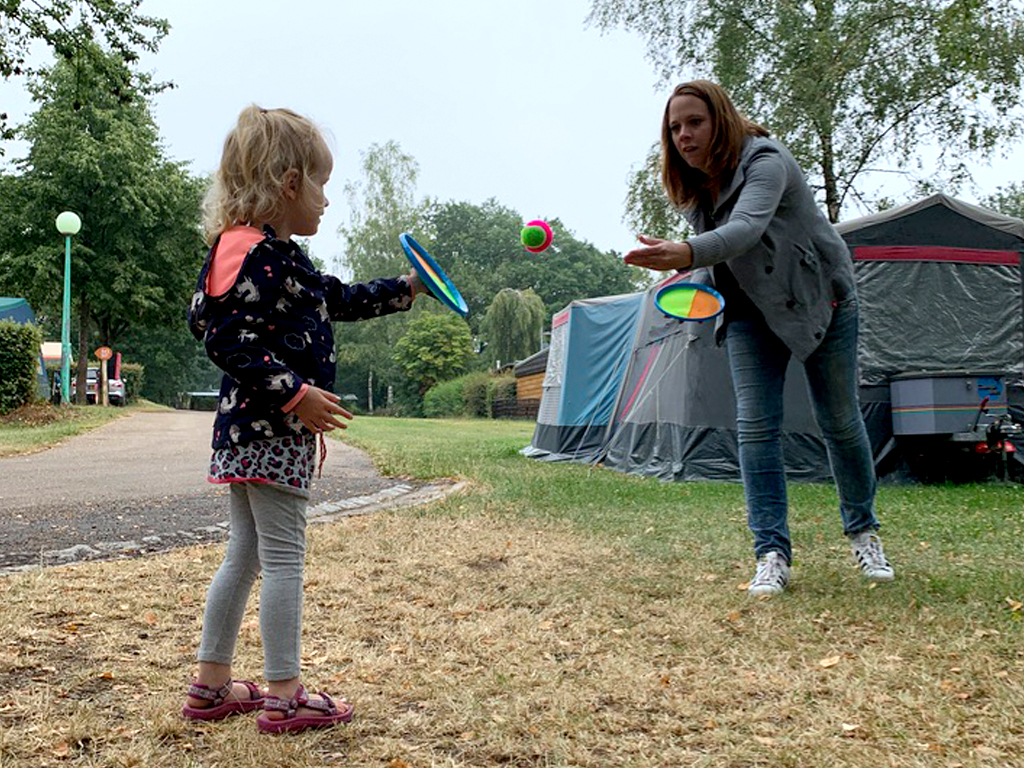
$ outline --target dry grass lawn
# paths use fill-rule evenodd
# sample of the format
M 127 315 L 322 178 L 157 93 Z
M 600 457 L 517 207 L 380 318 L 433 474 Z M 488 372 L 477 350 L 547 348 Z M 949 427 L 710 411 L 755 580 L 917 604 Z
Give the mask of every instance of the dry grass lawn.
M 186 724 L 177 714 L 191 672 L 206 587 L 222 553 L 220 545 L 184 550 L 146 559 L 94 563 L 30 572 L 2 579 L 0 655 L 0 767 L 373 766 L 379 768 L 426 768 L 430 766 L 810 766 L 1024 766 L 1024 652 L 1018 606 L 1008 605 L 989 626 L 963 626 L 909 599 L 901 611 L 875 607 L 873 596 L 898 585 L 863 590 L 863 611 L 809 615 L 789 602 L 797 598 L 751 601 L 738 587 L 748 575 L 746 561 L 691 572 L 557 522 L 538 522 L 501 514 L 463 514 L 464 499 L 450 498 L 431 509 L 386 513 L 310 527 L 303 671 L 308 686 L 347 696 L 357 707 L 352 725 L 284 738 L 258 735 L 252 715 L 216 724 Z M 260 679 L 261 662 L 254 605 L 241 634 L 236 674 Z

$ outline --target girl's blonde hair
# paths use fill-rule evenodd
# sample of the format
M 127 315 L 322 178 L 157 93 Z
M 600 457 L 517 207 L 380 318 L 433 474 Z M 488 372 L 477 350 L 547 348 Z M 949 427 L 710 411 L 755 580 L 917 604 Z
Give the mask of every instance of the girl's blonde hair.
M 666 103 L 661 132 L 662 179 L 667 195 L 673 204 L 682 208 L 693 208 L 697 203 L 701 192 L 716 193 L 726 175 L 730 175 L 738 166 L 745 138 L 750 135 L 769 136 L 767 129 L 749 120 L 740 114 L 723 88 L 718 84 L 705 80 L 696 80 L 676 86 Z M 712 132 L 708 158 L 709 168 L 707 174 L 690 166 L 684 160 L 673 142 L 669 122 L 669 107 L 673 99 L 685 95 L 695 96 L 705 102 L 710 114 Z
M 300 190 L 312 183 L 311 178 L 331 167 L 331 154 L 321 131 L 310 120 L 287 109 L 263 109 L 254 104 L 243 109 L 235 126 L 225 139 L 220 165 L 203 200 L 203 225 L 207 242 L 211 245 L 226 229 L 239 224 L 258 224 L 274 220 L 281 212 L 287 172 L 291 170 L 297 171 Z

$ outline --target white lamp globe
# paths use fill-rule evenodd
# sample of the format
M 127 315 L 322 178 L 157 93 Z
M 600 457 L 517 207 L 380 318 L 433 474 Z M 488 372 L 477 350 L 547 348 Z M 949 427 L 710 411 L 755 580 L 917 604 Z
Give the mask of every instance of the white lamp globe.
M 79 216 L 73 212 L 69 211 L 65 211 L 58 215 L 56 219 L 56 227 L 59 233 L 66 235 L 75 235 L 80 231 L 81 225 L 81 220 Z

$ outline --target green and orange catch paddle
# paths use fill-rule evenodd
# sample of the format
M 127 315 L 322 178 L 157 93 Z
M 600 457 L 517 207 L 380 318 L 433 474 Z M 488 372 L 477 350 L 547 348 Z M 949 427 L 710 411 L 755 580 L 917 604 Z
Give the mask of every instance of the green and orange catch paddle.
M 655 306 L 667 316 L 678 320 L 702 322 L 715 318 L 724 310 L 725 301 L 721 294 L 709 286 L 697 283 L 681 282 L 662 287 L 655 296 Z

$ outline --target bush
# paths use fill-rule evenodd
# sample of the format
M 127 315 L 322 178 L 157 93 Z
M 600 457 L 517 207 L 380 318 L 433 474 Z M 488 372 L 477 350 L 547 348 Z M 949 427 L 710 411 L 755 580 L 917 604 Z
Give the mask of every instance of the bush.
M 460 417 L 464 415 L 465 409 L 463 390 L 464 376 L 436 384 L 425 393 L 423 400 L 423 415 L 432 418 Z
M 16 323 L 9 320 L 2 320 L 0 324 L 0 414 L 5 414 L 36 399 L 37 395 L 37 377 L 42 336 L 39 328 L 33 324 Z
M 145 366 L 137 363 L 122 363 L 120 373 L 125 386 L 125 396 L 126 402 L 135 402 L 141 395 L 141 391 L 144 385 L 145 379 Z
M 426 392 L 423 399 L 423 411 L 425 416 L 435 418 L 458 417 L 470 417 L 493 418 L 493 402 L 498 399 L 515 398 L 515 378 L 507 375 L 494 376 L 486 372 L 474 372 L 435 385 Z
M 464 376 L 463 399 L 466 416 L 489 418 L 491 414 L 489 393 L 491 386 L 491 375 L 486 372 L 476 372 Z

